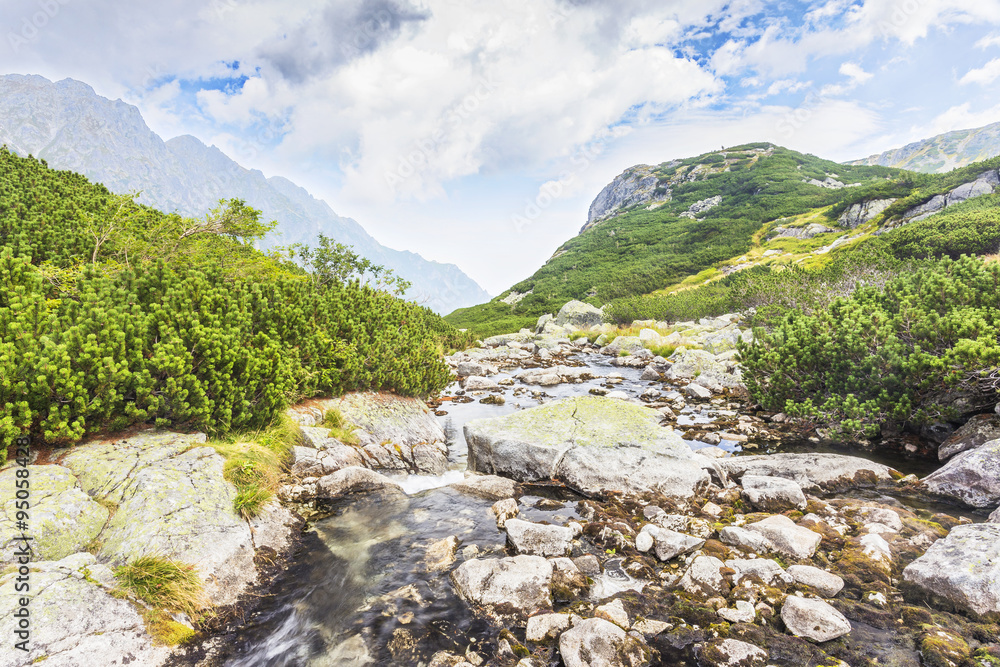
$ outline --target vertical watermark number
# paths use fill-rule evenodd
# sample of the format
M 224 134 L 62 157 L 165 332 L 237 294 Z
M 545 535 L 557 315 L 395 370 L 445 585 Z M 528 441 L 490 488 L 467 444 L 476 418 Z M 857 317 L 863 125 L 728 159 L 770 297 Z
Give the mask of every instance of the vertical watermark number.
M 30 581 L 31 543 L 33 538 L 30 534 L 30 438 L 22 437 L 15 440 L 15 527 L 18 534 L 13 541 L 14 548 L 13 561 L 17 567 L 14 589 L 19 595 L 14 613 L 15 630 L 13 644 L 16 649 L 28 652 L 31 634 L 30 611 L 31 594 Z

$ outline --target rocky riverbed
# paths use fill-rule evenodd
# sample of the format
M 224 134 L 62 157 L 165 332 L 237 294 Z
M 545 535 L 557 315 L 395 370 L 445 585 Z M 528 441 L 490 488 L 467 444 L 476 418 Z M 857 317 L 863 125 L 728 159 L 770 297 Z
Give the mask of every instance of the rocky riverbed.
M 499 337 L 449 358 L 458 381 L 429 405 L 376 393 L 303 404 L 290 411 L 303 433 L 282 498 L 259 522 L 241 522 L 228 507 L 219 464 L 194 436 L 143 433 L 114 443 L 87 443 L 32 471 L 51 482 L 51 530 L 35 572 L 48 586 L 38 599 L 51 616 L 78 620 L 52 625 L 38 654 L 0 664 L 92 664 L 537 666 L 550 665 L 851 665 L 999 665 L 1000 650 L 1000 477 L 997 473 L 1000 421 L 985 414 L 938 442 L 920 441 L 911 454 L 934 450 L 945 464 L 851 455 L 824 447 L 819 434 L 784 416 L 755 410 L 744 392 L 733 346 L 751 336 L 735 316 L 678 325 L 635 323 L 639 335 L 612 338 L 585 304 L 570 304 L 532 330 Z M 153 646 L 133 602 L 114 597 L 110 566 L 145 544 L 198 565 L 217 605 L 236 603 L 184 647 Z M 359 428 L 357 444 L 344 443 L 319 424 L 333 406 Z M 12 623 L 11 574 L 0 580 L 0 624 Z M 208 538 L 202 553 L 184 539 L 193 533 Z M 112 659 L 93 663 L 96 648 L 115 651 Z M 569 334 L 587 326 L 594 335 L 570 341 Z M 294 515 L 309 519 L 303 533 Z

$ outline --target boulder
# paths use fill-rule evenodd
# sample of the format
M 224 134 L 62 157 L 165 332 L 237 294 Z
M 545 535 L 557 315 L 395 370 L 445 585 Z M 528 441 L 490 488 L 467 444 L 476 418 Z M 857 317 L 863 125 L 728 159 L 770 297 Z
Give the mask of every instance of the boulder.
M 620 356 L 623 352 L 632 355 L 645 350 L 644 343 L 639 337 L 633 336 L 618 336 L 608 345 L 601 349 L 602 354 L 609 354 L 615 356 Z
M 649 663 L 649 651 L 642 642 L 626 633 L 626 631 L 609 621 L 599 618 L 590 618 L 577 623 L 569 630 L 562 633 L 559 640 L 559 652 L 565 667 L 639 667 Z
M 737 547 L 750 552 L 759 553 L 768 552 L 774 550 L 774 547 L 768 539 L 762 534 L 736 526 L 726 526 L 720 532 L 720 540 L 725 544 Z
M 446 437 L 442 427 L 421 399 L 400 396 L 386 392 L 354 392 L 339 398 L 316 400 L 289 410 L 289 414 L 299 423 L 306 426 L 321 424 L 326 411 L 332 408 L 339 410 L 346 421 L 358 427 L 357 433 L 362 447 L 372 444 L 379 445 L 386 442 L 408 448 L 421 443 L 446 442 Z
M 475 376 L 482 377 L 494 375 L 498 372 L 497 368 L 483 363 L 477 362 L 468 361 L 457 364 L 456 372 L 459 377 L 464 377 Z
M 661 376 L 660 372 L 654 364 L 649 364 L 644 370 L 640 377 L 640 380 L 645 381 L 654 381 L 659 380 Z
M 498 418 L 472 420 L 463 428 L 469 449 L 469 466 L 472 470 L 511 477 L 519 481 L 561 480 L 576 491 L 586 494 L 599 494 L 609 490 L 630 493 L 657 491 L 672 497 L 689 497 L 709 484 L 709 476 L 701 467 L 713 464 L 702 457 L 696 457 L 678 435 L 661 427 L 659 414 L 650 408 L 601 397 L 581 396 L 545 404 Z
M 463 481 L 452 484 L 451 487 L 461 492 L 491 500 L 497 500 L 516 497 L 518 493 L 518 484 L 511 479 L 494 475 L 482 475 L 466 473 L 466 477 Z
M 787 597 L 781 609 L 781 618 L 790 632 L 794 635 L 811 639 L 818 642 L 825 642 L 845 635 L 851 632 L 851 624 L 843 615 L 827 602 L 819 599 L 800 597 L 792 595 Z
M 348 467 L 319 479 L 317 485 L 318 489 L 317 494 L 319 498 L 326 499 L 339 498 L 353 494 L 379 492 L 402 494 L 402 488 L 386 476 L 366 468 L 356 467 Z
M 567 602 L 575 600 L 586 595 L 590 587 L 590 583 L 587 578 L 572 559 L 565 557 L 557 557 L 548 559 L 553 568 L 551 588 L 553 599 Z M 570 524 L 575 526 L 579 527 L 579 524 Z
M 708 667 L 764 667 L 768 662 L 768 654 L 766 650 L 749 643 L 733 639 L 718 639 L 710 642 L 703 647 L 698 656 L 699 664 Z
M 574 532 L 571 528 L 551 525 L 539 524 L 518 519 L 510 518 L 505 521 L 505 528 L 509 540 L 514 546 L 518 553 L 548 557 L 557 556 L 565 556 L 571 549 Z
M 938 540 L 921 556 L 904 569 L 903 578 L 912 591 L 925 598 L 946 602 L 955 608 L 995 621 L 1000 619 L 1000 524 L 992 523 L 957 525 L 946 537 Z
M 930 493 L 963 503 L 971 507 L 991 509 L 1000 505 L 1000 439 L 989 441 L 977 448 L 968 450 L 954 456 L 941 468 L 927 476 L 921 482 L 922 486 Z
M 77 478 L 83 491 L 93 498 L 99 498 L 116 505 L 121 502 L 126 489 L 133 487 L 133 474 L 138 470 L 178 455 L 193 446 L 207 442 L 204 434 L 181 434 L 150 429 L 122 439 L 96 439 L 73 447 L 61 460 L 62 465 L 70 469 Z
M 365 459 L 358 448 L 338 443 L 323 449 L 316 449 L 297 446 L 293 448 L 294 461 L 292 465 L 291 472 L 299 478 L 310 477 L 323 477 L 346 467 L 357 466 L 363 466 Z
M 630 619 L 620 598 L 609 603 L 596 607 L 594 613 L 595 617 L 607 620 L 625 629 L 630 628 Z
M 603 321 L 603 311 L 589 304 L 577 300 L 573 300 L 563 305 L 559 311 L 555 318 L 555 324 L 559 326 L 572 325 L 581 328 L 595 327 L 601 325 Z
M 989 517 L 988 521 L 992 523 L 1000 523 L 1000 507 L 998 507 Z
M 530 617 L 527 622 L 526 633 L 526 640 L 530 642 L 540 642 L 549 639 L 554 639 L 571 626 L 572 616 L 569 614 L 557 613 L 550 613 L 546 614 L 541 614 Z
M 149 431 L 115 442 L 101 440 L 76 446 L 62 461 L 76 473 L 82 486 L 88 493 L 118 506 L 101 535 L 102 544 L 98 555 L 103 561 L 119 565 L 141 556 L 154 553 L 194 565 L 205 582 L 205 592 L 214 604 L 231 604 L 245 587 L 256 580 L 251 532 L 247 522 L 234 511 L 235 488 L 223 476 L 223 458 L 210 447 L 189 447 L 202 438 Z M 96 477 L 106 472 L 108 478 L 101 480 Z
M 834 597 L 844 588 L 844 582 L 841 577 L 816 567 L 805 565 L 791 565 L 786 572 L 799 584 L 811 587 L 828 599 Z
M 673 628 L 672 624 L 652 619 L 640 618 L 632 625 L 632 630 L 647 636 L 654 636 Z
M 707 335 L 704 339 L 703 346 L 704 350 L 715 355 L 717 355 L 735 349 L 743 333 L 734 325 L 715 333 Z
M 516 333 L 504 334 L 488 337 L 483 341 L 483 345 L 488 348 L 495 348 L 505 346 L 511 343 L 519 343 L 530 342 L 535 335 L 527 329 L 523 329 Z
M 535 334 L 541 334 L 544 330 L 546 325 L 553 322 L 554 317 L 551 313 L 547 313 L 540 316 L 538 319 L 534 330 Z
M 527 555 L 497 559 L 472 559 L 464 562 L 452 572 L 451 579 L 459 595 L 469 602 L 484 608 L 487 613 L 495 618 L 517 620 L 526 618 L 538 610 L 551 611 L 550 585 L 553 572 L 552 564 L 543 557 Z
M 0 667 L 18 667 L 37 663 L 61 667 L 76 667 L 84 665 L 128 665 L 138 667 L 150 667 L 162 665 L 172 652 L 168 647 L 155 646 L 142 617 L 132 603 L 111 594 L 117 585 L 110 569 L 88 553 L 78 553 L 57 561 L 31 563 L 31 635 L 28 653 L 13 648 L 16 613 L 22 593 L 15 590 L 17 574 L 13 572 L 0 577 L 0 625 L 6 633 L 4 650 L 0 652 Z
M 793 508 L 804 509 L 808 503 L 801 489 L 794 481 L 779 477 L 744 474 L 740 481 L 743 488 L 743 495 L 752 506 L 760 511 L 777 512 Z
M 980 447 L 990 441 L 1000 438 L 1000 415 L 994 413 L 977 415 L 973 417 L 941 444 L 938 450 L 939 460 L 944 461 L 959 453 Z
M 799 559 L 809 558 L 813 556 L 822 539 L 821 535 L 808 529 L 797 525 L 788 517 L 781 515 L 775 515 L 747 525 L 745 529 L 758 533 L 767 539 L 778 552 Z
M 17 492 L 18 470 L 25 470 L 30 487 L 30 533 L 34 538 L 32 544 L 33 560 L 56 561 L 85 549 L 102 531 L 109 517 L 109 511 L 85 493 L 70 469 L 56 465 L 29 465 L 26 469 L 13 466 L 0 471 L 0 549 L 0 563 L 13 561 L 16 547 L 14 540 L 25 531 L 17 529 Z
M 851 205 L 838 219 L 838 224 L 843 228 L 853 229 L 872 220 L 880 214 L 893 203 L 897 200 L 895 199 L 877 199 Z
M 512 498 L 505 498 L 498 501 L 491 506 L 491 512 L 495 517 L 498 529 L 504 530 L 507 520 L 516 517 L 519 513 L 519 509 L 516 500 Z
M 904 529 L 904 525 L 902 520 L 897 512 L 889 508 L 883 507 L 861 507 L 856 510 L 855 515 L 866 527 L 877 526 L 883 527 L 876 531 L 869 530 L 868 532 L 889 532 L 898 533 Z
M 683 390 L 684 394 L 691 398 L 704 401 L 711 399 L 713 395 L 712 391 L 700 384 L 692 382 L 684 387 Z
M 679 586 L 689 593 L 709 597 L 727 594 L 729 589 L 728 584 L 720 571 L 724 566 L 724 562 L 712 556 L 700 555 L 695 558 L 679 582 Z
M 698 538 L 652 524 L 645 524 L 636 539 L 636 548 L 641 551 L 647 551 L 654 547 L 658 560 L 667 561 L 700 548 L 705 543 L 705 539 Z
M 731 623 L 752 623 L 756 617 L 756 610 L 753 604 L 744 600 L 737 600 L 732 608 L 722 608 L 717 611 L 718 615 L 725 620 Z
M 560 365 L 547 368 L 528 369 L 515 374 L 515 378 L 526 384 L 536 384 L 544 386 L 549 386 L 565 382 L 572 382 L 591 379 L 598 377 L 589 367 L 573 367 Z
M 786 478 L 796 482 L 803 492 L 811 493 L 852 489 L 859 486 L 869 487 L 891 482 L 895 471 L 887 466 L 857 457 L 834 454 L 812 453 L 781 453 L 768 455 L 732 457 L 718 462 L 719 467 L 731 478 L 739 480 L 746 474 Z
M 467 391 L 497 391 L 501 389 L 500 385 L 494 380 L 490 378 L 477 376 L 469 376 L 464 379 L 462 383 L 463 388 Z
M 691 349 L 675 352 L 671 357 L 673 363 L 665 375 L 670 380 L 691 380 L 697 378 L 698 383 L 715 391 L 715 387 L 709 387 L 709 383 L 719 385 L 718 392 L 725 388 L 737 388 L 742 386 L 741 375 L 737 367 L 718 360 L 715 355 L 707 351 Z
M 661 339 L 661 335 L 656 330 L 647 328 L 642 328 L 639 332 L 638 338 L 644 343 L 649 342 L 654 342 L 658 343 Z
M 767 585 L 772 585 L 778 582 L 790 583 L 793 577 L 783 569 L 780 564 L 773 560 L 764 558 L 755 558 L 753 559 L 732 559 L 725 562 L 726 567 L 734 570 L 733 579 L 733 584 L 737 585 L 741 579 L 747 576 L 757 576 Z

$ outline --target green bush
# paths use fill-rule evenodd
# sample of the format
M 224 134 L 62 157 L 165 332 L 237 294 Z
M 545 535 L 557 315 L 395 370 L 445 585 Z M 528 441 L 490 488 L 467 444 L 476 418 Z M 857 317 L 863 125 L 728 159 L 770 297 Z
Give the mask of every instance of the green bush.
M 757 329 L 755 344 L 740 346 L 745 382 L 753 398 L 769 409 L 780 410 L 831 425 L 846 436 L 875 434 L 881 424 L 916 425 L 957 416 L 951 401 L 960 394 L 970 397 L 972 408 L 995 404 L 998 385 L 1000 310 L 997 299 L 1000 288 L 1000 265 L 964 256 L 956 261 L 947 258 L 894 278 L 882 288 L 868 285 L 812 314 L 790 311 L 771 332 Z
M 319 283 L 297 266 L 254 250 L 251 243 L 267 226 L 256 223 L 258 213 L 234 199 L 202 221 L 191 221 L 138 206 L 74 174 L 49 170 L 33 159 L 21 159 L 0 148 L 0 457 L 14 439 L 28 432 L 51 444 L 73 443 L 89 433 L 146 422 L 202 430 L 214 435 L 267 428 L 291 401 L 359 389 L 387 390 L 411 396 L 432 394 L 447 385 L 451 373 L 439 354 L 446 341 L 459 342 L 464 336 L 427 310 L 355 281 Z M 107 237 L 99 244 L 78 229 L 83 222 Z M 158 231 L 150 234 L 137 220 Z

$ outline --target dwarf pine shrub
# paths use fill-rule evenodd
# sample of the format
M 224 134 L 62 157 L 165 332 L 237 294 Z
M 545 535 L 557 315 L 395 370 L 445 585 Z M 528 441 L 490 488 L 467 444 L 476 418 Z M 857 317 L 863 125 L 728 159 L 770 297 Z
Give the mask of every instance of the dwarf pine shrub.
M 964 255 L 958 261 L 947 258 L 894 278 L 883 287 L 866 286 L 810 314 L 791 310 L 771 331 L 757 330 L 754 344 L 740 346 L 745 382 L 753 398 L 766 407 L 833 425 L 844 435 L 876 434 L 881 424 L 921 424 L 956 416 L 956 399 L 962 397 L 965 410 L 995 404 L 1000 383 L 1000 265 Z
M 353 280 L 320 283 L 291 263 L 256 251 L 251 243 L 269 228 L 256 222 L 260 214 L 236 199 L 198 222 L 140 206 L 74 174 L 50 170 L 33 159 L 20 158 L 0 148 L 0 461 L 12 440 L 28 432 L 51 444 L 75 443 L 87 433 L 145 423 L 201 430 L 213 434 L 268 428 L 289 403 L 305 397 L 340 394 L 355 389 L 387 390 L 410 396 L 432 394 L 447 385 L 451 373 L 439 354 L 445 342 L 458 342 L 463 336 L 430 311 Z

